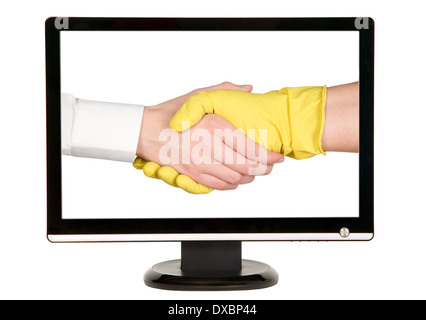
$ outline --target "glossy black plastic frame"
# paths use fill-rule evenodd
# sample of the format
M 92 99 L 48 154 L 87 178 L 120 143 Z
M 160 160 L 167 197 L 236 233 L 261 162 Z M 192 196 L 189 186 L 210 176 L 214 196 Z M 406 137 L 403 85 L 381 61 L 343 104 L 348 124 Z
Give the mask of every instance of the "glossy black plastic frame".
M 64 29 L 55 28 L 56 17 L 47 18 L 45 25 L 46 47 L 46 83 L 47 149 L 47 234 L 61 235 L 106 234 L 191 234 L 212 233 L 217 234 L 234 233 L 338 233 L 342 227 L 346 227 L 353 233 L 374 233 L 373 213 L 374 209 L 374 176 L 374 58 L 374 21 L 368 17 L 368 28 L 357 29 L 355 21 L 360 18 L 71 18 L 65 18 Z M 359 217 L 355 218 L 219 218 L 145 219 L 62 219 L 61 174 L 61 126 L 60 103 L 61 87 L 60 78 L 60 32 L 75 31 L 133 30 L 144 31 L 198 30 L 235 31 L 271 31 L 276 30 L 299 31 L 359 31 L 359 60 L 360 126 L 359 167 Z

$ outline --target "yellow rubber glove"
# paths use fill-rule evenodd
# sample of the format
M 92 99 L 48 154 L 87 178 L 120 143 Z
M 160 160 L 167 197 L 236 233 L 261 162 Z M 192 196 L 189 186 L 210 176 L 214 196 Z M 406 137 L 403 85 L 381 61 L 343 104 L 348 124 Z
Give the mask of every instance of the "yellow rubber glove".
M 262 94 L 229 90 L 218 90 L 199 93 L 190 97 L 172 118 L 170 125 L 172 129 L 181 132 L 184 121 L 189 121 L 191 127 L 201 120 L 204 114 L 213 113 L 224 118 L 247 135 L 247 130 L 256 129 L 255 137 L 248 136 L 257 143 L 273 151 L 295 159 L 306 159 L 321 153 L 325 154 L 321 147 L 321 140 L 325 117 L 326 86 L 321 87 L 303 87 L 287 88 Z M 262 137 L 259 133 L 258 129 L 267 129 L 267 141 L 263 141 Z
M 134 161 L 133 165 L 137 170 L 143 170 L 144 174 L 148 177 L 156 179 L 160 179 L 172 186 L 180 188 L 184 190 L 189 193 L 196 194 L 205 194 L 210 193 L 213 189 L 203 185 L 196 182 L 188 176 L 179 174 L 175 169 L 169 166 L 161 166 L 154 162 L 146 161 L 138 157 Z

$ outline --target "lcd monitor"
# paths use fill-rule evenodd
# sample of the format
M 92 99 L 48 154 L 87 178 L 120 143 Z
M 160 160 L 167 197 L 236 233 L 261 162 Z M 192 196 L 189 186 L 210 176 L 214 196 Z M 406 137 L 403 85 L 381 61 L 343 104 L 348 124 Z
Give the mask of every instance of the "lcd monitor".
M 278 283 L 278 273 L 267 264 L 241 258 L 241 246 L 243 241 L 263 241 L 267 251 L 269 241 L 369 241 L 374 235 L 373 205 L 374 21 L 370 18 L 101 18 L 52 17 L 46 20 L 47 195 L 47 237 L 50 242 L 90 242 L 177 241 L 182 243 L 181 258 L 157 264 L 145 273 L 145 283 L 151 287 L 175 290 L 232 290 L 264 288 Z

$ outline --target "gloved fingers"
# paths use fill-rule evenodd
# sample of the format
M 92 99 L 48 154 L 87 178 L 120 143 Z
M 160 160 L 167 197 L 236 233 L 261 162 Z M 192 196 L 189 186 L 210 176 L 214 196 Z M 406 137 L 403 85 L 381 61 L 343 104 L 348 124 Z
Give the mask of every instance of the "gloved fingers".
M 144 174 L 148 177 L 158 179 L 158 171 L 161 167 L 161 166 L 154 162 L 147 162 L 144 167 L 143 170 Z
M 168 184 L 172 186 L 180 188 L 187 192 L 194 194 L 205 194 L 209 193 L 214 190 L 197 182 L 185 175 L 180 174 L 173 168 L 169 166 L 164 166 L 159 169 L 157 174 L 159 178 Z M 177 182 L 180 181 L 180 184 Z
M 139 157 L 138 157 L 134 160 L 133 165 L 134 167 L 139 170 L 142 170 L 144 166 L 148 161 L 146 161 Z
M 196 194 L 207 194 L 214 190 L 213 189 L 199 183 L 198 183 L 192 179 L 188 176 L 184 175 L 179 175 L 176 180 L 176 183 L 178 187 L 189 193 Z
M 160 179 L 172 186 L 180 188 L 187 192 L 195 194 L 205 194 L 210 193 L 213 189 L 198 183 L 193 180 L 189 177 L 185 175 L 181 175 L 173 168 L 169 166 L 161 166 L 154 162 L 146 161 L 141 158 L 137 157 L 132 165 L 139 170 L 143 170 L 145 175 L 148 177 L 156 179 Z M 180 182 L 178 185 L 178 180 Z M 178 179 L 180 176 L 180 180 Z
M 139 170 L 143 170 L 144 174 L 148 177 L 158 179 L 157 173 L 161 166 L 154 162 L 143 160 L 142 158 L 138 157 L 134 160 L 133 166 Z
M 176 180 L 179 175 L 179 173 L 173 168 L 169 166 L 162 166 L 164 167 L 160 167 L 157 173 L 158 178 L 162 180 L 168 184 L 175 187 L 178 187 Z
M 137 157 L 134 161 L 133 165 L 136 169 L 141 170 L 143 170 L 144 174 L 148 177 L 156 179 L 158 179 L 158 171 L 161 167 L 161 166 L 154 162 L 144 160 L 141 158 Z
M 201 92 L 190 97 L 182 106 L 173 117 L 170 122 L 170 127 L 177 132 L 181 132 L 191 127 L 197 123 L 202 119 L 205 114 L 210 113 L 214 113 L 214 106 L 211 100 L 206 92 Z M 189 127 L 185 126 L 189 121 Z

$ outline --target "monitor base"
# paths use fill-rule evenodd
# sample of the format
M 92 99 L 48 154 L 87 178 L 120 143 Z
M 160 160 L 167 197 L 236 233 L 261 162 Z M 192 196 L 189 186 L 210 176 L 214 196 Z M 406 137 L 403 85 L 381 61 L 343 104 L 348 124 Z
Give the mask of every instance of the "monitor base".
M 160 289 L 188 291 L 215 291 L 246 290 L 266 288 L 275 285 L 278 281 L 278 275 L 276 271 L 268 265 L 260 262 L 245 259 L 241 259 L 241 241 L 231 242 L 207 242 L 182 242 L 182 259 L 173 260 L 160 263 L 155 265 L 145 273 L 144 280 L 147 286 Z
M 268 265 L 260 262 L 249 260 L 242 260 L 242 268 L 239 274 L 210 276 L 206 275 L 187 275 L 182 273 L 181 266 L 181 260 L 166 261 L 155 265 L 145 273 L 144 280 L 147 286 L 159 289 L 189 291 L 218 291 L 241 290 L 246 290 L 266 288 L 275 285 L 278 281 L 278 275 L 276 271 Z

